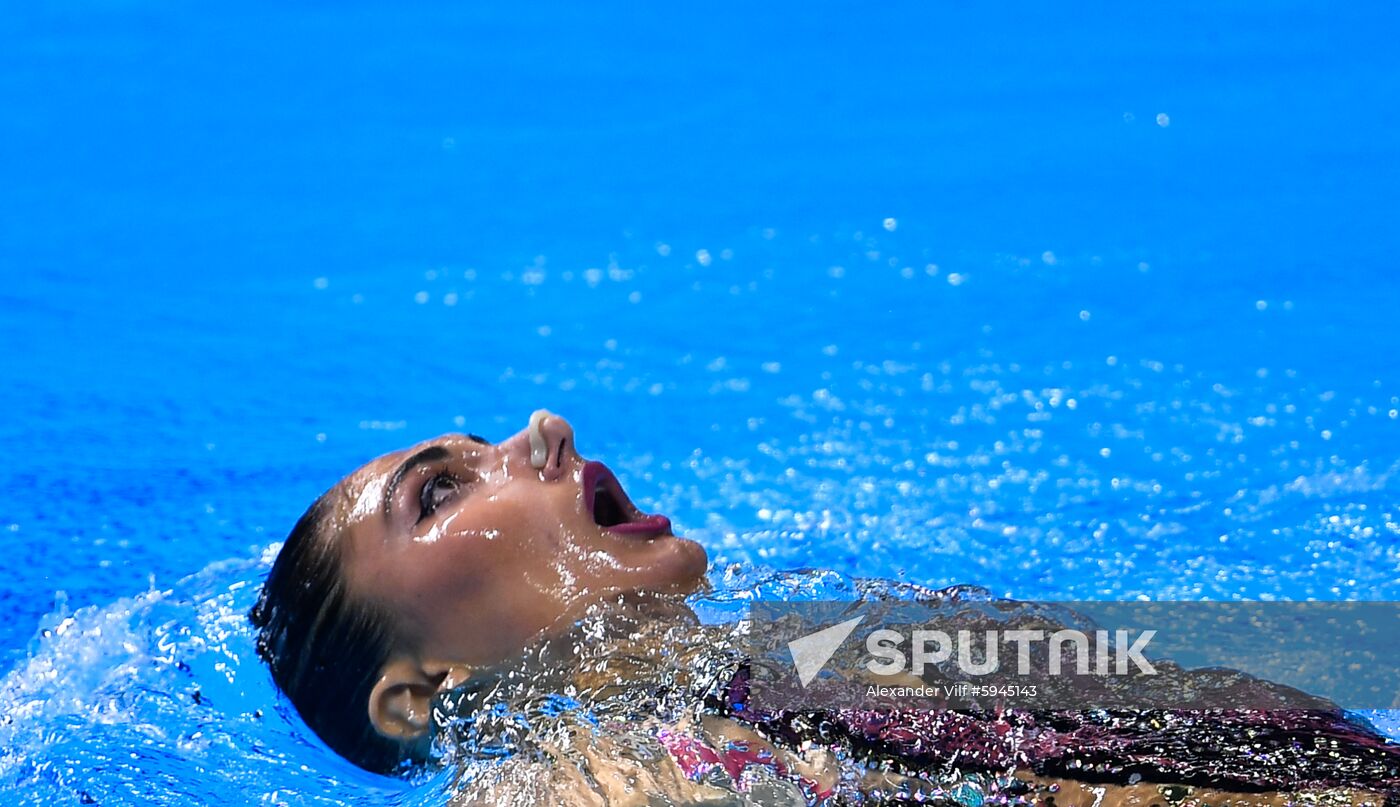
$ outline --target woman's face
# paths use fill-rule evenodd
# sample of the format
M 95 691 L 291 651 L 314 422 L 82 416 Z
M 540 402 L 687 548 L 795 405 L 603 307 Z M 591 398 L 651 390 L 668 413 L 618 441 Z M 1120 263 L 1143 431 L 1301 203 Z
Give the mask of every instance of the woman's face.
M 578 456 L 570 424 L 551 414 L 536 427 L 536 455 L 532 463 L 529 428 L 496 445 L 468 435 L 445 435 L 369 462 L 337 485 L 332 530 L 343 542 L 343 569 L 351 592 L 385 606 L 408 631 L 419 655 L 476 667 L 493 664 L 515 655 L 540 633 L 569 620 L 580 608 L 616 592 L 689 592 L 701 584 L 708 559 L 697 543 L 673 535 L 668 518 L 635 509 L 606 467 Z

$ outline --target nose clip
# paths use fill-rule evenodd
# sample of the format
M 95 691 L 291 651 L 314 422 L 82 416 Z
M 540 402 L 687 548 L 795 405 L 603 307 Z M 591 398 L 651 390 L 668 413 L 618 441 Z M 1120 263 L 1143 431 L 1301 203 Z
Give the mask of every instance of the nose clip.
M 546 418 L 555 416 L 552 413 L 542 408 L 533 412 L 529 419 L 528 434 L 530 449 L 530 461 L 533 468 L 543 470 L 547 464 L 549 449 L 549 445 L 543 432 L 543 425 Z

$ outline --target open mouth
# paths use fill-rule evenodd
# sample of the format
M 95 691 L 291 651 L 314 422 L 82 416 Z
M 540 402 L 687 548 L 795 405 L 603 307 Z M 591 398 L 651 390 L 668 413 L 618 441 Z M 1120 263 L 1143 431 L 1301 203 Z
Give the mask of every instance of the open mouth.
M 631 502 L 610 470 L 602 463 L 590 461 L 584 465 L 582 477 L 584 498 L 594 522 L 607 531 L 629 535 L 649 537 L 671 533 L 671 523 L 665 515 L 645 515 Z

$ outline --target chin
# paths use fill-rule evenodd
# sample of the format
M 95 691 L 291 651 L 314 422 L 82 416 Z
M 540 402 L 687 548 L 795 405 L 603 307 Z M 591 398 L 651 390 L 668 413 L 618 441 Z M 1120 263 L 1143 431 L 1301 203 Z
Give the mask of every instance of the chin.
M 701 584 L 704 579 L 708 566 L 708 556 L 703 547 L 695 541 L 679 537 L 673 537 L 675 562 L 677 566 L 677 585 L 684 588 L 688 591 L 693 590 Z
M 642 571 L 644 580 L 640 588 L 654 590 L 658 592 L 680 592 L 689 593 L 699 587 L 703 581 L 708 567 L 708 557 L 703 547 L 695 541 L 675 536 L 667 536 L 662 538 L 653 539 L 654 556 Z

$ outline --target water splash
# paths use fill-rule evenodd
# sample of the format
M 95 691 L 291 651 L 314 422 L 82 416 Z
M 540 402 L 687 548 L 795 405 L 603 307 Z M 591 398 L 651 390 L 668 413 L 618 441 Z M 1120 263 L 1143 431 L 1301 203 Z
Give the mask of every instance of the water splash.
M 277 805 L 416 803 L 414 792 L 398 782 L 366 775 L 338 758 L 311 736 L 278 697 L 255 654 L 246 615 L 269 557 L 217 563 L 165 590 L 152 590 L 102 606 L 58 610 L 45 618 L 25 658 L 0 683 L 0 800 L 19 805 L 85 804 L 180 805 L 229 801 Z
M 600 750 L 641 769 L 664 754 L 657 727 L 694 725 L 739 666 L 747 603 L 759 599 L 838 600 L 994 599 L 986 590 L 969 586 L 933 589 L 899 581 L 866 579 L 826 570 L 789 571 L 736 566 L 711 571 L 712 590 L 684 601 L 644 598 L 601 606 L 576 624 L 574 631 L 527 654 L 493 678 L 454 692 L 440 703 L 436 764 L 402 780 L 370 775 L 343 761 L 312 735 L 275 691 L 255 652 L 246 614 L 273 556 L 271 549 L 261 557 L 217 563 L 167 589 L 153 589 L 104 605 L 69 610 L 64 604 L 46 617 L 24 660 L 0 681 L 0 797 L 9 804 L 179 805 L 223 802 L 274 805 L 441 805 L 455 794 L 508 793 L 522 806 L 538 795 L 553 770 L 578 770 L 582 760 Z M 972 773 L 929 775 L 883 785 L 870 784 L 880 771 L 842 747 L 831 748 L 836 790 L 856 798 L 940 798 L 971 806 L 1014 800 L 1014 783 Z M 735 780 L 712 771 L 702 782 L 735 805 L 779 803 L 798 794 L 790 778 L 759 765 Z M 1395 735 L 1395 715 L 1376 712 L 1374 722 Z

